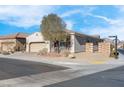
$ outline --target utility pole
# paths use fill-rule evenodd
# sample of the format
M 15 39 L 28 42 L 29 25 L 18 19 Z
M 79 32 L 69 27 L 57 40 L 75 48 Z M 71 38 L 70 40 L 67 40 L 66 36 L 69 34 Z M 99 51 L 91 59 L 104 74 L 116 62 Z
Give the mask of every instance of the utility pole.
M 115 56 L 116 60 L 118 57 L 117 46 L 117 39 L 118 41 L 117 36 L 115 36 Z
M 115 38 L 115 54 L 114 52 L 115 56 L 115 60 L 116 59 L 118 58 L 117 45 L 117 39 L 118 41 L 117 35 L 113 36 L 108 36 L 111 38 Z

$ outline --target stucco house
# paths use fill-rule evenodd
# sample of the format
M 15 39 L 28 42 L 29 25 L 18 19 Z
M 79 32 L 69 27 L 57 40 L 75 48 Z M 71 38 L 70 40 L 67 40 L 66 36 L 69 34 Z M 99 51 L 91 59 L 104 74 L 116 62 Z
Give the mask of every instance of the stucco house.
M 0 36 L 0 51 L 21 51 L 26 49 L 26 45 L 25 47 L 26 41 L 26 37 L 29 35 L 22 33 L 15 33 L 17 34 L 13 34 L 4 36 Z
M 29 52 L 38 52 L 44 48 L 47 48 L 49 53 L 50 51 L 50 42 L 49 41 L 45 41 L 42 34 L 40 33 L 42 32 L 36 32 L 30 35 L 26 38 L 26 51 Z
M 70 35 L 70 46 L 69 51 L 72 53 L 81 52 L 85 51 L 85 43 L 88 42 L 93 42 L 95 44 L 99 43 L 97 42 L 102 42 L 103 40 L 99 38 L 101 37 L 95 36 L 91 36 L 76 32 L 68 30 L 65 31 Z M 52 43 L 49 41 L 45 41 L 41 32 L 36 32 L 30 35 L 26 38 L 27 43 L 26 46 L 26 51 L 29 52 L 38 52 L 44 48 L 47 48 L 49 53 L 51 50 L 52 52 Z M 60 43 L 60 47 L 65 45 L 64 44 L 63 41 L 61 45 Z

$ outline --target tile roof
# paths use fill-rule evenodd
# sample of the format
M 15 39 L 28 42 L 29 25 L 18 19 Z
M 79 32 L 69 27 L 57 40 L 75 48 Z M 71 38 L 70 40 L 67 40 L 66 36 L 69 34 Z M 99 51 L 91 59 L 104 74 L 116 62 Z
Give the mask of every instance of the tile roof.
M 70 30 L 65 30 L 65 32 L 69 33 L 73 33 L 83 37 L 88 37 L 96 39 L 100 39 L 100 38 L 94 35 L 88 35 L 81 33 Z
M 22 33 L 18 33 L 9 35 L 1 36 L 0 35 L 0 39 L 12 39 L 21 38 L 25 38 L 29 35 Z

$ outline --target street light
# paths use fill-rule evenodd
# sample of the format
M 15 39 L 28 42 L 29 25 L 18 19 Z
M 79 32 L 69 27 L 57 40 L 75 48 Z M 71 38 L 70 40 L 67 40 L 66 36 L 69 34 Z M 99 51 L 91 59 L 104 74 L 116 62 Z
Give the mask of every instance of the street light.
M 117 35 L 113 36 L 108 36 L 111 38 L 115 38 L 115 57 L 117 60 L 118 56 L 117 47 L 117 42 L 118 38 L 117 40 Z

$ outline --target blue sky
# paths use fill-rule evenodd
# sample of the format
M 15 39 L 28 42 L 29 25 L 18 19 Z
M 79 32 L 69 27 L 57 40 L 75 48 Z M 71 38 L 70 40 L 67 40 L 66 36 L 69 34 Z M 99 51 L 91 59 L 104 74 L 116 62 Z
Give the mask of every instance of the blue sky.
M 39 26 L 43 16 L 47 15 L 51 13 L 54 13 L 58 15 L 64 20 L 67 25 L 67 29 L 73 30 L 79 32 L 92 35 L 93 34 L 98 34 L 102 36 L 100 37 L 106 37 L 110 35 L 118 35 L 118 36 L 120 40 L 124 40 L 124 6 L 120 6 L 104 5 L 93 5 L 88 6 L 84 5 L 80 6 L 79 5 L 61 6 L 41 6 L 35 5 L 37 6 L 30 5 L 26 6 L 22 5 L 9 6 L 1 5 L 0 8 L 0 35 L 4 35 L 9 34 L 20 32 L 31 33 L 38 31 L 40 31 L 40 26 Z

